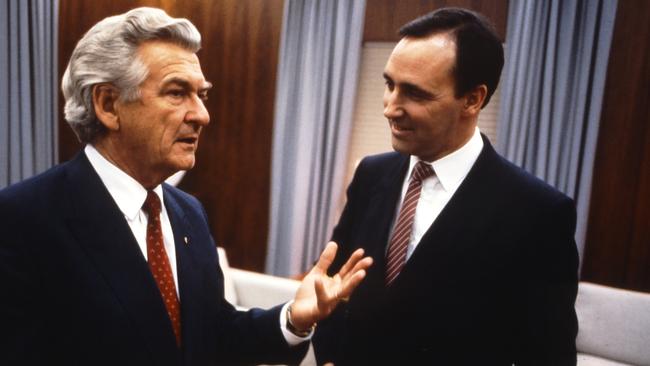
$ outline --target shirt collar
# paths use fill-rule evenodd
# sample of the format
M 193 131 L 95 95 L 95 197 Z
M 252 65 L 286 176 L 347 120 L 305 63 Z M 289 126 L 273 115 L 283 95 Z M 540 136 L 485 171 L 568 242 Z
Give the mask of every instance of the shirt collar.
M 134 220 L 140 211 L 143 205 L 147 195 L 147 190 L 133 178 L 106 159 L 92 145 L 87 144 L 84 151 L 90 163 L 99 176 L 102 182 L 107 189 L 119 208 L 128 220 Z M 164 208 L 162 189 L 162 185 L 158 185 L 153 190 L 159 197 Z
M 457 150 L 431 163 L 426 163 L 432 166 L 440 183 L 445 191 L 454 192 L 462 182 L 474 164 L 480 153 L 484 144 L 477 126 L 473 135 L 468 142 Z M 410 177 L 411 172 L 415 165 L 421 159 L 412 155 L 410 158 L 409 169 L 407 177 Z

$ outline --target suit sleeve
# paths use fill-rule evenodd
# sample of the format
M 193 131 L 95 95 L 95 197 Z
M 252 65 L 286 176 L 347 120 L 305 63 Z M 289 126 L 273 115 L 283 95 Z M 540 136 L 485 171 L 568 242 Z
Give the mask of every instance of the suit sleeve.
M 215 255 L 212 263 L 216 266 L 218 301 L 218 309 L 215 329 L 217 342 L 214 346 L 217 357 L 221 363 L 229 365 L 278 364 L 299 364 L 308 350 L 309 342 L 304 342 L 294 346 L 289 346 L 284 337 L 280 328 L 280 312 L 283 305 L 279 305 L 268 310 L 254 308 L 247 311 L 237 311 L 224 297 L 223 281 L 223 270 L 219 267 L 217 254 L 216 250 L 210 250 L 211 255 Z M 207 233 L 207 216 L 202 206 L 196 200 L 195 207 L 200 207 L 201 215 L 195 218 Z M 211 246 L 214 248 L 214 241 L 208 233 Z
M 574 305 L 577 293 L 578 273 L 578 256 L 574 237 L 576 218 L 575 207 L 570 199 L 565 198 L 540 214 L 537 233 L 530 235 L 530 245 L 526 245 L 528 259 L 522 262 L 524 275 L 521 286 L 523 285 L 521 303 L 518 307 L 521 311 L 517 320 L 517 326 L 520 333 L 517 338 L 520 342 L 515 362 L 516 366 L 539 365 L 552 365 L 557 366 L 576 365 L 576 350 L 575 343 L 578 327 Z
M 218 324 L 217 328 L 218 334 L 216 347 L 218 357 L 224 364 L 233 365 L 276 364 L 283 364 L 296 365 L 300 363 L 308 350 L 309 341 L 293 346 L 288 345 L 280 328 L 280 311 L 284 305 L 279 305 L 267 310 L 255 308 L 245 311 L 238 311 L 221 296 L 220 310 L 218 314 Z

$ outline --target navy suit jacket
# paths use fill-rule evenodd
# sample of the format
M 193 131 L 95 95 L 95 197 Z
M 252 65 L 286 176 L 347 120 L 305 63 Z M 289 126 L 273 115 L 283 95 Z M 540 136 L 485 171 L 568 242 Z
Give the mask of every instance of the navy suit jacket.
M 168 185 L 163 185 L 164 202 L 171 221 L 175 239 L 182 322 L 182 348 L 178 348 L 161 296 L 145 259 L 124 217 L 84 154 L 80 153 L 77 157 L 38 176 L 0 191 L 0 311 L 3 317 L 0 328 L 0 364 L 5 365 L 198 365 L 266 363 L 297 363 L 304 355 L 307 346 L 289 347 L 283 337 L 279 325 L 280 306 L 267 311 L 238 312 L 223 298 L 223 276 L 218 264 L 217 252 L 209 231 L 204 210 L 196 198 Z
M 389 288 L 384 286 L 385 255 L 390 232 L 410 158 L 394 152 L 366 158 L 361 162 L 349 187 L 347 204 L 332 237 L 341 247 L 332 270 L 336 271 L 353 249 L 363 248 L 375 261 L 366 278 L 345 305 L 338 307 L 331 318 L 320 323 L 313 341 L 318 361 L 334 360 L 336 365 L 390 364 L 463 365 L 576 365 L 575 339 L 577 326 L 574 304 L 577 288 L 577 252 L 574 240 L 575 210 L 572 200 L 497 155 L 485 137 L 484 148 L 462 184 L 421 240 L 400 274 Z

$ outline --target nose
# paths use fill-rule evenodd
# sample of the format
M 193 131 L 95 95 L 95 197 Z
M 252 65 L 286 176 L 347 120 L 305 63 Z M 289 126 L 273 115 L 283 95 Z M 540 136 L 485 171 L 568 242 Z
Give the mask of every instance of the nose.
M 204 126 L 209 124 L 210 118 L 209 114 L 205 105 L 202 99 L 198 95 L 194 95 L 191 99 L 190 104 L 186 113 L 185 118 L 185 122 L 190 123 L 194 123 L 200 126 Z
M 399 95 L 396 89 L 390 90 L 387 88 L 385 89 L 383 98 L 384 110 L 383 112 L 385 117 L 388 119 L 396 119 L 402 117 L 404 113 L 403 107 L 400 100 Z

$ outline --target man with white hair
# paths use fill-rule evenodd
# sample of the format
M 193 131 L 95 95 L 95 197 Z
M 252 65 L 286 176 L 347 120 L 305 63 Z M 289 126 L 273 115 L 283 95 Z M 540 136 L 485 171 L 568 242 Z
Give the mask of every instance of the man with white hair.
M 304 280 L 293 301 L 268 310 L 237 311 L 223 298 L 223 277 L 202 205 L 194 197 L 163 183 L 172 173 L 193 168 L 199 135 L 210 119 L 204 103 L 211 84 L 205 80 L 196 53 L 200 47 L 200 32 L 186 19 L 173 19 L 160 9 L 140 8 L 98 22 L 77 44 L 63 78 L 66 119 L 86 148 L 72 160 L 0 192 L 0 288 L 3 294 L 0 311 L 5 316 L 0 339 L 0 365 L 197 365 L 275 363 L 297 363 L 303 356 L 314 324 L 328 315 L 359 284 L 372 260 L 358 250 L 334 277 L 325 274 L 335 255 L 337 245 L 329 243 L 315 267 Z

